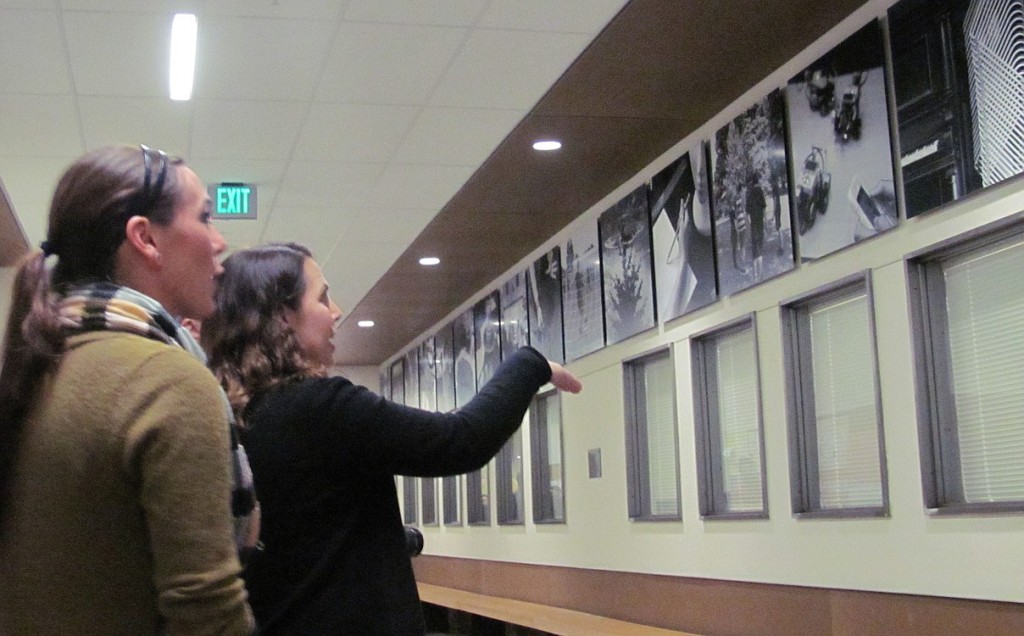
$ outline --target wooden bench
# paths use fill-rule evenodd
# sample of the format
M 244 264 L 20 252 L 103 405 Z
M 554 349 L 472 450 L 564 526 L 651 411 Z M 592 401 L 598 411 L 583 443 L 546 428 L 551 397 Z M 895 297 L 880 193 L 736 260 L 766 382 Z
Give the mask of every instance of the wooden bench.
M 527 602 L 484 595 L 430 584 L 418 583 L 420 598 L 424 602 L 555 634 L 569 636 L 583 635 L 590 636 L 698 636 L 694 634 L 632 623 L 577 611 Z

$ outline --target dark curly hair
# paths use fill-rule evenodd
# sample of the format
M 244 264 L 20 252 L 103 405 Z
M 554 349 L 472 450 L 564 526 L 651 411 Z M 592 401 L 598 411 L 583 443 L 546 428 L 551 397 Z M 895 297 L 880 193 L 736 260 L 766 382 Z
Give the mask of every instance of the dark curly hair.
M 305 290 L 304 264 L 313 254 L 304 246 L 293 243 L 275 243 L 236 252 L 224 261 L 224 269 L 216 296 L 216 311 L 201 325 L 201 342 L 209 357 L 209 366 L 224 388 L 239 424 L 244 426 L 244 412 L 251 400 L 268 390 L 285 383 L 309 377 L 326 375 L 326 368 L 306 358 L 291 327 L 284 320 L 284 309 L 298 310 Z

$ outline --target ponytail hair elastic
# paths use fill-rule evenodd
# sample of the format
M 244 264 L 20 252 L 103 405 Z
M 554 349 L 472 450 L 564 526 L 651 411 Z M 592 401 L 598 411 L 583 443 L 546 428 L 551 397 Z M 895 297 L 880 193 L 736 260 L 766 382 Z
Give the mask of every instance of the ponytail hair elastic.
M 56 255 L 57 253 L 55 246 L 51 241 L 45 240 L 39 245 L 45 259 L 46 258 L 52 255 Z

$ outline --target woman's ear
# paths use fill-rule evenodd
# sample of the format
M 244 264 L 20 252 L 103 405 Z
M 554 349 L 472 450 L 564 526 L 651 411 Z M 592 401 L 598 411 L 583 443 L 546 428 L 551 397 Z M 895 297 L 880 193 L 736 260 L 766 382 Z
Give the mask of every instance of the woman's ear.
M 149 219 L 139 215 L 131 217 L 126 223 L 126 244 L 131 250 L 150 264 L 155 265 L 160 263 L 161 258 L 153 232 L 153 227 Z

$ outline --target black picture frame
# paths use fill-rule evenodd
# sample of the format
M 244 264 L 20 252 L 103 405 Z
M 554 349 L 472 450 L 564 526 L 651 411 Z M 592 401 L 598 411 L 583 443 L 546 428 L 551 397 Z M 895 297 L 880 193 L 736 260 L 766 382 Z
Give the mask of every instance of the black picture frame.
M 728 296 L 792 270 L 795 266 L 788 182 L 788 158 L 785 142 L 785 105 L 782 91 L 776 88 L 716 132 L 711 146 L 713 211 L 715 215 L 716 263 L 720 296 Z
M 792 78 L 785 88 L 789 146 L 793 159 L 790 170 L 790 191 L 800 261 L 811 261 L 897 227 L 899 220 L 894 176 L 883 34 L 880 21 L 873 20 Z
M 653 250 L 647 185 L 645 184 L 636 188 L 600 215 L 598 221 L 603 280 L 604 318 L 607 344 L 615 344 L 657 325 L 657 317 L 653 270 Z
M 530 340 L 531 345 L 550 360 L 561 363 L 565 361 L 564 352 L 561 281 L 560 247 L 556 246 L 535 260 L 528 272 L 528 317 Z
M 605 346 L 600 245 L 597 225 L 591 222 L 578 225 L 561 245 L 563 329 L 565 355 L 566 361 L 574 361 Z
M 453 336 L 453 349 L 454 353 L 453 364 L 455 383 L 455 407 L 459 408 L 468 403 L 475 395 L 477 390 L 476 379 L 476 363 L 474 341 L 474 319 L 473 308 L 471 307 L 457 316 L 452 322 Z
M 655 286 L 657 291 L 659 320 L 665 322 L 707 306 L 718 299 L 717 276 L 715 264 L 714 226 L 710 195 L 708 144 L 700 140 L 653 177 L 649 186 L 655 266 Z

